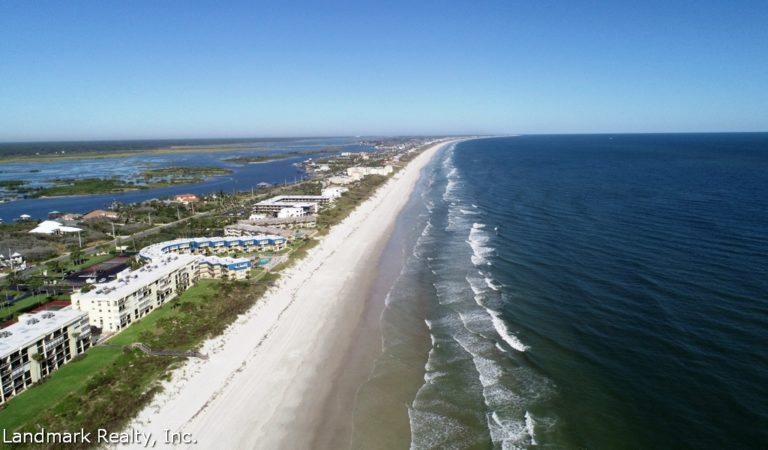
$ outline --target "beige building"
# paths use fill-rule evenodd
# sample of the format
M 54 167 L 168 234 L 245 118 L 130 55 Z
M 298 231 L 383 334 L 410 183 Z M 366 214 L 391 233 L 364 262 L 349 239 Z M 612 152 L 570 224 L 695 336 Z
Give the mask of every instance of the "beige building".
M 252 267 L 252 263 L 247 258 L 211 257 L 202 257 L 198 267 L 198 278 L 207 279 L 243 280 L 247 278 L 248 271 Z
M 334 200 L 341 197 L 342 194 L 349 191 L 349 189 L 345 187 L 341 186 L 328 186 L 322 190 L 322 196 L 326 197 L 332 200 Z
M 154 309 L 174 298 L 196 282 L 198 275 L 198 257 L 190 255 L 169 255 L 164 258 L 151 261 L 138 270 L 121 272 L 115 280 L 99 285 L 87 292 L 73 292 L 72 297 L 73 306 L 88 313 L 92 325 L 101 329 L 105 332 L 116 332 L 128 326 L 134 321 L 143 317 Z
M 252 224 L 248 221 L 241 220 L 238 223 L 230 225 L 224 227 L 224 235 L 230 237 L 251 236 L 262 235 L 266 234 L 271 235 L 281 236 L 291 240 L 295 238 L 297 232 L 289 230 L 273 227 Z
M 0 404 L 19 394 L 90 347 L 90 327 L 87 313 L 68 307 L 57 311 L 45 311 L 21 315 L 18 322 L 0 331 L 0 378 L 3 386 L 0 392 Z
M 371 175 L 376 175 L 387 176 L 393 172 L 393 167 L 389 165 L 382 167 L 351 167 L 346 170 L 347 176 L 357 180 L 361 179 L 366 176 Z
M 94 210 L 82 216 L 82 220 L 88 221 L 86 220 L 103 219 L 116 220 L 119 218 L 119 214 L 117 212 L 104 210 Z
M 293 218 L 288 218 L 260 217 L 260 215 L 254 214 L 249 217 L 249 219 L 239 222 L 255 225 L 260 225 L 284 228 L 315 228 L 317 216 L 313 215 Z
M 250 259 L 216 256 L 236 252 L 251 253 L 263 251 L 278 251 L 286 247 L 287 241 L 286 237 L 270 235 L 236 237 L 208 237 L 177 239 L 147 246 L 140 250 L 139 256 L 148 263 L 135 271 L 127 270 L 120 273 L 114 281 L 98 285 L 90 291 L 72 293 L 73 306 L 89 313 L 91 324 L 108 332 L 117 332 L 177 296 L 191 286 L 200 278 L 215 278 L 235 280 L 245 279 L 252 266 Z

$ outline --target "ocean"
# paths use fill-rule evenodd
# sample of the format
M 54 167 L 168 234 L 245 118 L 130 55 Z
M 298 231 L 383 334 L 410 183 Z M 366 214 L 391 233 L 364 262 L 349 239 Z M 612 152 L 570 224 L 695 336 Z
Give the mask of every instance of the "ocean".
M 356 398 L 353 448 L 428 448 L 749 449 L 768 448 L 768 133 L 748 134 L 710 134 L 523 136 L 469 140 L 445 148 L 428 166 L 410 202 L 398 220 L 396 237 L 407 253 L 381 313 L 382 351 Z

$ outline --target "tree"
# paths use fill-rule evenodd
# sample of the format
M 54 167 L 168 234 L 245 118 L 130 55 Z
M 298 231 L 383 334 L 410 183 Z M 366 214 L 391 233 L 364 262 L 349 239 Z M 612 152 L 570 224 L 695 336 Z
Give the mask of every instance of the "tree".
M 36 277 L 31 277 L 27 280 L 27 284 L 28 288 L 32 291 L 33 294 L 37 294 L 44 284 L 42 278 L 38 276 L 34 276 Z
M 76 248 L 71 251 L 70 255 L 70 259 L 73 264 L 74 265 L 78 265 L 82 262 L 83 258 L 83 253 L 82 249 L 78 248 Z
M 57 260 L 49 261 L 45 264 L 49 272 L 58 273 L 62 271 L 62 265 L 60 259 L 55 259 Z
M 136 270 L 142 267 L 142 264 L 143 266 L 142 260 L 137 257 L 133 257 L 128 260 L 128 264 L 131 270 Z
M 6 277 L 6 281 L 9 287 L 13 289 L 17 289 L 20 281 L 20 277 L 16 271 L 11 271 Z

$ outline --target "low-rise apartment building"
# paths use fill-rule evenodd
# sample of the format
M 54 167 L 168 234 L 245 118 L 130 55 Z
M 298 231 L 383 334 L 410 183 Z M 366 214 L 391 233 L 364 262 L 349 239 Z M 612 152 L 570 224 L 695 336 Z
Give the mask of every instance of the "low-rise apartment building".
M 2 385 L 0 392 L 0 404 L 19 394 L 36 382 L 44 378 L 90 347 L 91 339 L 88 313 L 68 307 L 57 311 L 44 311 L 21 315 L 18 322 L 0 330 L 0 381 Z
M 117 332 L 178 295 L 196 282 L 198 278 L 198 257 L 191 255 L 171 255 L 148 262 L 145 266 L 135 270 L 126 270 L 118 274 L 115 280 L 101 284 L 86 292 L 74 292 L 71 297 L 73 306 L 88 313 L 92 325 L 106 332 Z
M 279 228 L 253 224 L 249 221 L 242 220 L 234 224 L 223 227 L 225 236 L 231 236 L 235 237 L 246 236 L 251 236 L 263 234 L 269 234 L 284 237 L 290 240 L 295 238 L 297 232 Z
M 73 305 L 77 308 L 88 312 L 92 325 L 108 332 L 117 332 L 174 298 L 191 286 L 200 278 L 244 279 L 252 265 L 250 259 L 217 256 L 238 251 L 245 253 L 264 251 L 278 251 L 284 248 L 288 241 L 285 237 L 273 235 L 259 235 L 238 237 L 213 237 L 178 239 L 151 245 L 140 250 L 139 255 L 147 264 L 136 270 L 126 270 L 118 274 L 115 280 L 99 285 L 87 292 L 76 292 L 72 294 Z
M 328 186 L 321 191 L 323 196 L 333 200 L 339 198 L 344 193 L 349 191 L 349 189 L 345 187 L 339 186 Z
M 253 207 L 253 212 L 259 214 L 266 214 L 270 216 L 283 218 L 290 217 L 297 217 L 317 214 L 320 206 L 328 205 L 331 201 L 331 198 L 323 195 L 281 195 L 256 203 Z
M 371 175 L 376 175 L 387 176 L 393 172 L 393 167 L 390 165 L 380 167 L 351 167 L 346 169 L 346 173 L 348 177 L 359 180 L 366 176 Z
M 316 224 L 317 216 L 313 215 L 291 218 L 286 218 L 264 217 L 263 215 L 253 214 L 245 221 L 240 222 L 246 222 L 253 225 L 261 225 L 273 227 L 288 228 L 315 228 Z

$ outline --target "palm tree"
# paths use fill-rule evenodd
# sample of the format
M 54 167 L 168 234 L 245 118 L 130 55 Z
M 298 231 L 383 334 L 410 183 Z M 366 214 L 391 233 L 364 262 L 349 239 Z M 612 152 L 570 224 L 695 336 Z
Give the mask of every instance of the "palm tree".
M 11 271 L 6 277 L 6 281 L 9 287 L 10 288 L 17 289 L 20 281 L 20 277 L 16 271 Z
M 62 270 L 62 265 L 60 260 L 57 259 L 52 261 L 48 261 L 46 264 L 48 271 L 54 273 L 59 274 Z
M 44 284 L 42 278 L 38 276 L 34 277 L 30 277 L 27 281 L 27 284 L 28 288 L 32 291 L 33 295 L 37 294 Z
M 83 258 L 83 253 L 82 249 L 78 248 L 73 249 L 70 254 L 70 259 L 73 264 L 73 265 L 77 266 L 78 265 L 82 262 Z

